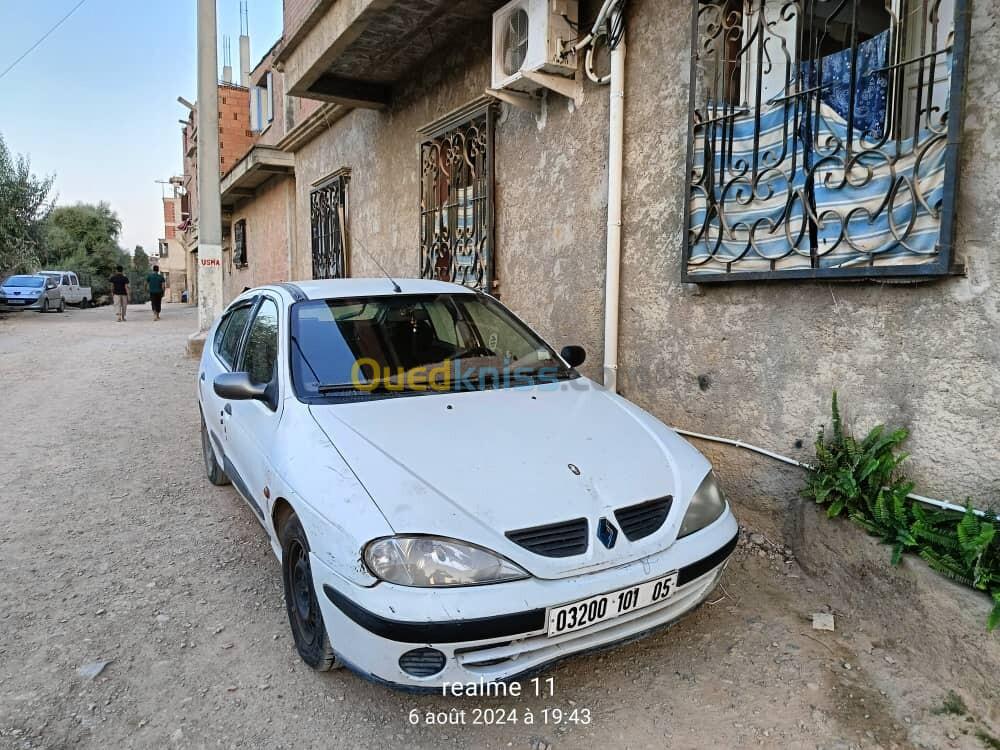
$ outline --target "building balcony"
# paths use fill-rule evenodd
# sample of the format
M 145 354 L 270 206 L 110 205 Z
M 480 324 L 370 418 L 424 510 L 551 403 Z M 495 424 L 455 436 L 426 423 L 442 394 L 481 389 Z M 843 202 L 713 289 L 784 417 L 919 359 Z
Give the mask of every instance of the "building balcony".
M 224 209 L 232 209 L 239 200 L 254 197 L 257 188 L 273 176 L 294 174 L 295 155 L 272 147 L 256 145 L 223 177 L 221 184 L 221 201 Z
M 286 29 L 286 39 L 275 59 L 283 67 L 288 94 L 354 107 L 382 108 L 390 102 L 392 85 L 453 38 L 470 23 L 490 18 L 493 12 L 504 4 L 504 0 L 316 0 L 295 29 Z

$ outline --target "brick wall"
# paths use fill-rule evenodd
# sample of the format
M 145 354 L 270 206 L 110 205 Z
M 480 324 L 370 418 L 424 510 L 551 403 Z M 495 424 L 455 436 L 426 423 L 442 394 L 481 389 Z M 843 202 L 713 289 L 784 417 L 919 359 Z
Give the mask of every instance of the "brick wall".
M 250 130 L 249 107 L 249 90 L 235 85 L 219 84 L 219 129 L 220 151 L 220 174 L 225 174 L 247 153 L 253 142 L 253 135 Z
M 172 198 L 163 198 L 164 229 L 164 238 L 169 240 L 176 238 L 177 210 L 178 199 Z
M 313 7 L 317 4 L 317 0 L 284 0 L 284 8 L 283 12 L 284 26 L 284 36 L 287 38 L 297 31 Z

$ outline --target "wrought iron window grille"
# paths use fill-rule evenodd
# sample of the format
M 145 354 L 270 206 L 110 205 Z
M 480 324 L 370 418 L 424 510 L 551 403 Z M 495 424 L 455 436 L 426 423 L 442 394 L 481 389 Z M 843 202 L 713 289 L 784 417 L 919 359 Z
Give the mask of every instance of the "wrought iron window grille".
M 233 232 L 233 264 L 239 268 L 245 268 L 248 264 L 247 236 L 246 231 L 246 219 L 241 219 L 234 223 Z
M 490 101 L 477 100 L 474 105 L 443 119 L 438 127 L 430 126 L 421 131 L 426 138 L 420 145 L 421 182 L 420 201 L 420 277 L 459 283 L 489 293 L 495 293 L 494 242 L 494 129 L 496 108 Z
M 693 0 L 691 81 L 683 281 L 704 282 L 792 278 L 935 277 L 958 271 L 952 245 L 957 187 L 961 111 L 969 33 L 969 0 Z
M 347 233 L 348 210 L 349 206 L 348 195 L 350 170 L 344 169 L 318 184 L 311 193 L 310 204 L 312 246 L 312 275 L 314 279 L 347 278 L 350 272 Z

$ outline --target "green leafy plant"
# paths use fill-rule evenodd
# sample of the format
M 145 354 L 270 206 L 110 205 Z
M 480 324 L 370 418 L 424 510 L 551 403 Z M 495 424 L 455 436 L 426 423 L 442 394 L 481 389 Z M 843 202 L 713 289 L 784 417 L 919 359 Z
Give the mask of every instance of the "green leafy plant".
M 953 690 L 949 690 L 939 707 L 932 709 L 932 713 L 938 715 L 952 715 L 961 716 L 968 713 L 968 709 L 962 698 Z
M 955 580 L 987 593 L 995 602 L 986 624 L 989 631 L 1000 626 L 1000 520 L 995 512 L 977 513 L 969 501 L 964 512 L 929 508 L 909 498 L 914 485 L 907 480 L 900 467 L 908 456 L 896 451 L 909 434 L 905 429 L 887 430 L 882 424 L 874 428 L 859 442 L 844 427 L 835 391 L 832 400 L 832 435 L 821 429 L 816 442 L 817 463 L 810 474 L 803 494 L 827 508 L 827 515 L 832 518 L 843 514 L 893 548 L 892 565 L 898 565 L 905 551 L 914 551 L 934 569 Z
M 852 516 L 863 511 L 870 516 L 874 516 L 873 508 L 884 488 L 892 492 L 904 483 L 898 467 L 907 458 L 907 454 L 896 454 L 894 449 L 907 438 L 908 432 L 901 428 L 887 433 L 883 425 L 874 427 L 863 440 L 858 441 L 844 429 L 835 391 L 832 398 L 832 436 L 827 440 L 825 428 L 820 431 L 816 444 L 817 466 L 810 476 L 804 494 L 819 503 L 827 505 L 827 513 L 830 518 L 838 516 L 845 510 Z

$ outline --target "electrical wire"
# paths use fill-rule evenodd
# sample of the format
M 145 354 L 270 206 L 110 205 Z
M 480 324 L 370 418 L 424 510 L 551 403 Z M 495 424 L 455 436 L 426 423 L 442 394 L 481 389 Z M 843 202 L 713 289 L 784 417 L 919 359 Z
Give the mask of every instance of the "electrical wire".
M 33 44 L 21 55 L 16 59 L 5 69 L 0 74 L 0 79 L 7 75 L 16 66 L 42 43 L 86 2 L 86 0 L 81 0 L 64 16 L 51 27 Z

